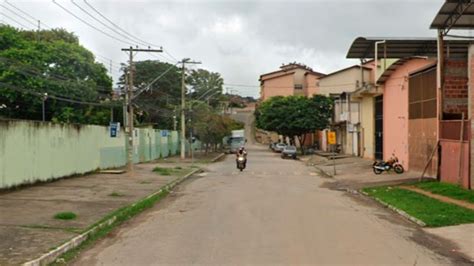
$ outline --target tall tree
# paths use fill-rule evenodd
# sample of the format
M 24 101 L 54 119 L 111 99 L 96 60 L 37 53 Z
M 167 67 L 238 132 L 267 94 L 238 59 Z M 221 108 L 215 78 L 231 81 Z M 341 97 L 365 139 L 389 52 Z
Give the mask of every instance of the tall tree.
M 218 103 L 223 91 L 223 87 L 224 81 L 220 74 L 216 72 L 211 72 L 202 68 L 197 70 L 192 70 L 190 74 L 187 79 L 188 84 L 192 87 L 191 94 L 192 99 L 199 99 L 205 101 L 207 100 L 211 105 L 215 107 Z
M 329 125 L 330 119 L 332 115 L 333 103 L 330 98 L 320 95 L 316 95 L 310 98 L 299 96 L 289 96 L 285 97 L 279 96 L 273 97 L 265 101 L 259 105 L 255 112 L 256 118 L 256 123 L 257 127 L 265 130 L 277 132 L 278 134 L 289 137 L 297 137 L 301 143 L 304 143 L 305 139 L 307 133 L 313 133 L 317 130 L 321 130 L 326 129 Z
M 44 99 L 41 95 L 46 93 L 50 96 L 55 96 L 85 102 L 99 102 L 110 97 L 112 90 L 112 79 L 107 74 L 106 68 L 101 64 L 95 62 L 93 54 L 79 44 L 78 38 L 74 34 L 61 30 L 41 31 L 43 38 L 36 38 L 37 32 L 23 31 L 5 25 L 0 27 L 0 107 L 0 116 L 11 118 L 39 120 L 42 118 L 42 103 Z M 109 108 L 97 107 L 62 101 L 48 97 L 46 101 L 46 119 L 61 122 L 106 124 L 109 120 L 110 114 Z
M 140 61 L 134 63 L 135 68 L 134 77 L 134 86 L 140 90 L 145 90 L 135 98 L 134 102 L 137 107 L 137 119 L 139 123 L 146 124 L 155 124 L 162 128 L 173 128 L 173 117 L 179 110 L 178 106 L 181 98 L 181 70 L 175 65 L 154 60 Z M 125 74 L 120 77 L 119 82 L 121 86 L 125 86 Z M 124 73 L 128 73 L 128 66 L 123 66 Z M 155 79 L 160 76 L 162 76 L 151 84 Z

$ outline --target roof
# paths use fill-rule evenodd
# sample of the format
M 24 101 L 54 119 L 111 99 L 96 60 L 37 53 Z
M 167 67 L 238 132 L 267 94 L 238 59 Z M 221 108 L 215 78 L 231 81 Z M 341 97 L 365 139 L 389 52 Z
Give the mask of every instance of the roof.
M 325 74 L 318 72 L 314 71 L 310 68 L 306 66 L 301 64 L 291 63 L 292 64 L 282 65 L 280 68 L 282 69 L 275 71 L 271 72 L 260 75 L 260 79 L 258 80 L 264 80 L 263 76 L 276 75 L 272 77 L 269 77 L 269 79 L 282 76 L 284 75 L 291 74 L 295 72 L 295 69 L 301 69 L 306 71 L 305 75 L 307 74 L 311 74 L 319 76 L 325 76 Z
M 322 79 L 323 79 L 330 76 L 340 73 L 353 68 L 362 68 L 368 70 L 372 70 L 372 68 L 365 66 L 357 65 L 354 65 L 347 67 L 336 71 L 328 74 L 321 78 Z
M 430 27 L 432 29 L 441 29 L 445 30 L 445 34 L 451 29 L 470 29 L 474 28 L 474 1 L 470 0 L 446 0 L 435 17 Z
M 357 37 L 354 41 L 348 51 L 347 58 L 375 58 L 375 43 L 381 41 L 385 41 L 386 51 L 387 58 L 400 58 L 416 56 L 437 57 L 437 38 L 395 38 L 373 37 Z M 448 39 L 450 40 L 445 40 L 446 50 L 449 50 L 450 57 L 467 57 L 468 47 L 471 41 L 467 40 L 456 40 Z M 384 45 L 379 45 L 378 55 L 379 59 L 384 57 Z
M 382 84 L 386 82 L 390 77 L 399 67 L 403 65 L 410 60 L 421 58 L 416 56 L 414 57 L 408 57 L 402 58 L 398 60 L 389 66 L 382 74 L 377 81 L 378 84 Z M 435 66 L 437 62 L 433 62 L 428 65 L 430 67 L 432 67 L 434 63 Z M 427 65 L 422 68 L 423 69 L 427 68 Z M 415 70 L 418 71 L 419 71 L 419 69 Z

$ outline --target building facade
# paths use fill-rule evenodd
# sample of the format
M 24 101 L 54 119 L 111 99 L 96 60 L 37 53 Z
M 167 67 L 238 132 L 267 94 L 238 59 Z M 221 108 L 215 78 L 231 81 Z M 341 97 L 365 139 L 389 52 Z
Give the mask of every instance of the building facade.
M 310 68 L 304 65 L 295 63 L 285 65 L 281 65 L 280 70 L 260 75 L 259 79 L 260 83 L 260 100 L 264 101 L 274 96 L 280 96 L 301 95 L 309 97 L 319 92 L 317 87 L 318 81 L 324 74 L 314 71 Z

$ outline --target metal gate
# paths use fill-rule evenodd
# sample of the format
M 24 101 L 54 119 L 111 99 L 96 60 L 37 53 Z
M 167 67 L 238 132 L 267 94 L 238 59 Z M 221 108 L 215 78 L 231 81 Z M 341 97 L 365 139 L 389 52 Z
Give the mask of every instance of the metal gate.
M 375 153 L 374 155 L 375 159 L 382 160 L 383 158 L 383 95 L 375 97 L 375 149 Z

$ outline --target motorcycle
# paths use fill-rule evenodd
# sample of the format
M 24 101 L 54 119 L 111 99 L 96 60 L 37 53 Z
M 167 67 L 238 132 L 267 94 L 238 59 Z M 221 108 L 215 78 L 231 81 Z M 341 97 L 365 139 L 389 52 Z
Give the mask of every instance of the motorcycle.
M 245 169 L 246 164 L 246 160 L 244 156 L 238 156 L 237 161 L 237 167 L 240 171 L 244 171 L 242 170 Z
M 385 161 L 375 161 L 373 164 L 373 172 L 378 175 L 385 171 L 390 171 L 392 168 L 397 174 L 401 174 L 405 171 L 404 170 L 403 166 L 399 163 L 398 159 L 393 153 L 392 156 L 389 160 Z

